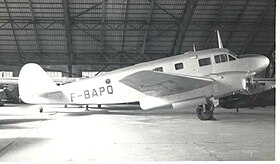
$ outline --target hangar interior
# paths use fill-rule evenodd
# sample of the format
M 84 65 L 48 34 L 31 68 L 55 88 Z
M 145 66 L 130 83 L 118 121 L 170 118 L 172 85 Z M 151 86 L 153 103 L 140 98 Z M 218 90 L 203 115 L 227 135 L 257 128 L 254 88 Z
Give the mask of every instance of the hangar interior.
M 142 62 L 179 54 L 193 50 L 193 45 L 199 50 L 218 47 L 215 30 L 220 30 L 223 43 L 225 47 L 239 55 L 248 54 L 263 54 L 271 59 L 271 65 L 263 75 L 267 77 L 274 77 L 275 41 L 275 16 L 276 0 L 175 0 L 57 0 L 1 0 L 0 7 L 0 70 L 4 72 L 2 76 L 18 76 L 19 70 L 25 63 L 33 62 L 42 65 L 45 69 L 58 72 L 59 76 L 76 76 L 80 77 L 82 73 L 91 72 L 100 72 L 113 70 Z
M 67 76 L 71 77 L 94 76 L 98 73 L 109 71 L 139 63 L 176 55 L 195 50 L 195 46 L 196 51 L 219 47 L 217 43 L 216 29 L 220 31 L 224 47 L 241 56 L 247 54 L 262 54 L 270 59 L 270 66 L 259 76 L 275 78 L 275 24 L 276 0 L 0 0 L 0 76 L 5 77 L 13 76 L 17 77 L 21 68 L 24 64 L 32 62 L 41 65 L 53 77 Z M 0 110 L 0 161 L 9 162 L 57 162 L 61 161 L 85 163 L 99 160 L 126 161 L 232 161 L 271 161 L 275 160 L 275 109 L 274 105 L 263 107 L 266 100 L 275 100 L 275 87 L 271 93 L 253 97 L 250 95 L 245 98 L 237 94 L 224 102 L 240 100 L 246 103 L 247 107 L 234 107 L 227 109 L 222 106 L 215 107 L 215 117 L 203 122 L 196 117 L 197 111 L 196 107 L 176 111 L 171 108 L 155 110 L 142 110 L 138 104 L 127 104 L 109 105 L 91 104 L 90 110 L 85 111 L 89 104 L 72 104 L 67 107 L 63 105 L 51 106 L 40 107 L 28 104 L 2 103 Z M 43 84 L 34 80 L 37 86 L 26 87 L 26 91 L 32 91 Z M 51 92 L 38 95 L 40 96 L 57 95 L 58 101 L 60 91 Z M 249 109 L 254 101 L 261 104 L 254 109 Z M 105 79 L 106 86 L 110 83 L 110 79 Z M 17 102 L 21 102 L 17 91 Z M 89 93 L 89 90 L 83 90 L 83 94 Z M 35 76 L 29 73 L 28 79 Z M 152 98 L 151 103 L 158 104 Z

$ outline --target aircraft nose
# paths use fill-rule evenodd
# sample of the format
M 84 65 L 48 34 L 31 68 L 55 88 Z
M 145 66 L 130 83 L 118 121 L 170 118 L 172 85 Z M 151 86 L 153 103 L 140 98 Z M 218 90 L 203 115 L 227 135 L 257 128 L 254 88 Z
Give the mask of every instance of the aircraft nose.
M 260 62 L 259 61 L 260 65 L 260 69 L 263 70 L 267 68 L 270 62 L 268 58 L 266 56 L 260 55 L 259 54 L 259 58 Z
M 254 70 L 258 73 L 262 71 L 267 68 L 270 62 L 268 58 L 266 56 L 260 55 L 256 55 L 255 58 L 255 64 L 256 70 Z

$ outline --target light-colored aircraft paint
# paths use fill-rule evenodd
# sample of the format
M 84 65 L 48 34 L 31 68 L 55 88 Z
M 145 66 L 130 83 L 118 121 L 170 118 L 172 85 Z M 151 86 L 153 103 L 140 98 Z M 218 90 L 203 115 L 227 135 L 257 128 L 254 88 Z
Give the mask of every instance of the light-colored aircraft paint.
M 201 105 L 207 101 L 202 101 L 212 97 L 217 98 L 225 96 L 241 90 L 246 90 L 246 79 L 268 67 L 269 61 L 265 56 L 257 55 L 247 55 L 249 57 L 237 58 L 228 50 L 223 48 L 221 49 L 214 49 L 192 52 L 153 61 L 143 63 L 110 72 L 100 76 L 82 80 L 59 86 L 58 86 L 47 76 L 39 65 L 35 64 L 27 64 L 21 69 L 19 79 L 19 91 L 21 99 L 26 103 L 37 104 L 110 104 L 132 102 L 139 101 L 142 108 L 147 109 L 180 102 L 192 101 L 191 106 Z M 214 58 L 219 55 L 224 55 L 227 59 L 218 63 Z M 200 66 L 199 62 L 207 58 L 212 64 Z M 153 70 L 162 67 L 162 72 Z

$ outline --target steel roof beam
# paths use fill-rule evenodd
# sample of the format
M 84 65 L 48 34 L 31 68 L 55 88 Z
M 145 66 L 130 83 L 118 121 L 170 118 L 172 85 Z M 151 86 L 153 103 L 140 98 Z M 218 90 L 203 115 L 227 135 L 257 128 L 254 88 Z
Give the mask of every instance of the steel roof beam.
M 123 26 L 122 35 L 121 48 L 121 52 L 125 58 L 129 61 L 131 61 L 131 59 L 127 56 L 124 54 L 124 48 L 125 36 L 127 29 L 126 30 L 127 23 L 127 19 L 129 4 L 130 0 L 126 0 L 125 3 L 126 7 L 125 5 L 125 13 Z
M 149 60 L 149 58 L 144 55 L 147 41 L 149 31 L 151 24 L 153 9 L 154 11 L 155 0 L 152 0 L 150 1 L 151 5 L 150 3 L 150 8 L 147 19 L 146 24 L 146 30 L 144 34 L 143 41 L 141 49 L 140 55 L 146 59 L 147 60 Z M 138 55 L 137 59 L 139 57 Z
M 162 7 L 157 3 L 153 4 L 158 8 L 162 10 L 164 12 L 172 17 L 176 20 L 179 20 L 179 18 L 175 16 Z M 152 3 L 153 0 L 147 0 L 150 1 Z
M 215 21 L 214 21 L 212 26 L 209 30 L 206 36 L 207 36 L 206 43 L 205 41 L 204 49 L 207 49 L 209 46 L 209 44 L 214 33 L 213 30 L 214 27 L 215 29 L 217 25 L 218 25 L 220 17 L 221 17 L 221 15 L 223 12 L 227 2 L 227 0 L 224 0 L 215 19 Z M 217 30 L 216 28 L 215 30 Z
M 197 5 L 199 1 L 200 0 L 188 0 L 186 3 L 184 10 L 183 15 L 181 19 L 181 23 L 179 29 L 176 34 L 175 37 L 176 37 L 175 40 L 174 45 L 172 49 L 171 54 L 175 55 L 181 52 L 182 48 L 183 40 L 184 42 L 185 35 L 191 22 L 191 20 L 196 9 Z
M 34 14 L 31 0 L 28 0 L 29 8 L 31 13 L 31 17 L 33 24 L 33 29 L 34 33 L 37 46 L 37 47 L 39 54 L 39 61 L 41 64 L 42 60 L 42 49 L 39 41 L 38 30 L 37 32 L 36 22 Z
M 85 33 L 86 35 L 100 43 L 101 43 L 101 39 L 100 39 L 95 36 L 91 34 L 85 30 L 76 25 L 74 25 L 77 29 L 78 30 L 79 30 Z M 113 47 L 113 46 L 108 45 L 105 47 L 107 47 L 112 50 L 116 52 L 118 53 L 116 54 L 126 55 L 124 54 L 129 52 L 123 51 L 123 53 L 122 53 L 118 50 Z M 105 56 L 104 57 L 108 59 L 106 60 L 110 60 Z
M 74 56 L 73 53 L 72 41 L 71 28 L 71 23 L 68 4 L 68 0 L 62 0 L 63 9 L 64 15 L 65 34 L 66 39 L 67 43 L 67 47 L 68 61 L 68 65 L 69 77 L 72 77 L 73 70 L 72 69 Z
M 253 26 L 253 28 L 249 34 L 249 35 L 242 48 L 240 52 L 241 56 L 243 54 L 250 43 L 255 35 L 258 28 L 262 21 L 269 11 L 270 7 L 275 3 L 275 0 L 271 0 L 267 5 L 265 10 L 260 14 L 257 20 Z
M 78 17 L 79 17 L 84 14 L 85 14 L 91 10 L 96 8 L 102 4 L 102 2 L 99 3 L 89 8 L 84 11 L 83 11 L 72 17 L 72 21 L 73 20 Z
M 105 30 L 106 26 L 105 22 L 106 16 L 106 0 L 100 0 L 102 1 L 102 5 L 101 20 L 101 53 L 100 53 L 102 57 L 105 49 Z
M 238 16 L 237 20 L 234 22 L 232 29 L 230 32 L 230 33 L 226 41 L 225 42 L 225 47 L 227 47 L 230 39 L 231 39 L 232 35 L 235 30 L 237 25 L 240 24 L 241 18 L 244 12 L 245 10 L 246 12 L 246 10 L 249 5 L 249 0 L 246 0 L 246 2 L 241 11 L 239 15 Z
M 24 60 L 21 52 L 20 51 L 20 50 L 17 38 L 15 32 L 14 26 L 13 24 L 13 20 L 12 20 L 9 8 L 7 4 L 7 2 L 8 1 L 4 0 L 4 2 L 7 12 L 9 19 L 12 29 L 12 33 L 15 41 L 16 47 L 20 60 L 20 62 L 24 62 L 22 61 Z

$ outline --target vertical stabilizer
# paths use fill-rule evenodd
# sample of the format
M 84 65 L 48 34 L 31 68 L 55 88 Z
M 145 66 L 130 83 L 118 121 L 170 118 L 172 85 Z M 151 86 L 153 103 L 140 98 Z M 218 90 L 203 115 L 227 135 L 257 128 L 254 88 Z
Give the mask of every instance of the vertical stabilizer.
M 219 48 L 223 48 L 223 46 L 222 42 L 219 31 L 218 29 L 217 32 L 218 42 Z
M 18 86 L 19 84 L 19 93 L 20 97 L 25 103 L 36 104 L 38 103 L 36 102 L 44 102 L 40 96 L 37 96 L 43 93 L 57 91 L 58 87 L 51 79 L 42 68 L 38 65 L 33 63 L 30 63 L 23 66 L 20 72 L 19 77 Z

